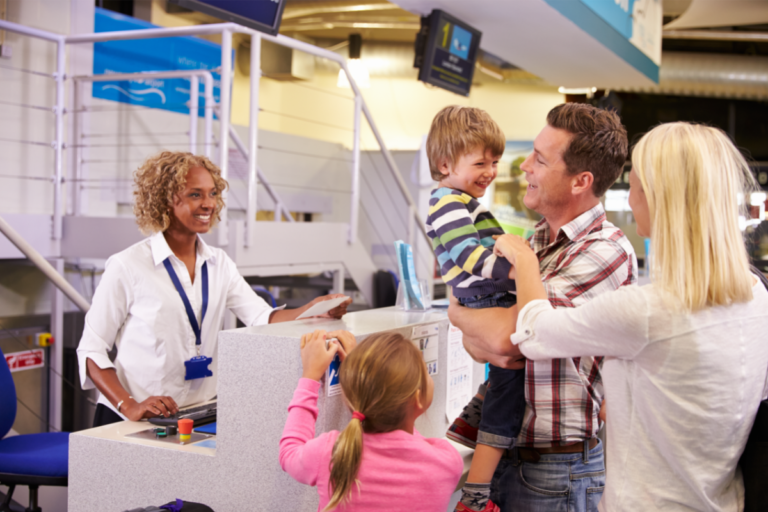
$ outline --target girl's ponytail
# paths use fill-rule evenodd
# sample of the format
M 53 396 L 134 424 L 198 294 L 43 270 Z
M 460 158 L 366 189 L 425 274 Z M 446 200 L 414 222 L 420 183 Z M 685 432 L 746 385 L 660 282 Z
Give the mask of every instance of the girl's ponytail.
M 429 377 L 421 353 L 410 340 L 395 332 L 386 332 L 370 336 L 353 350 L 341 364 L 339 372 L 339 379 L 346 402 L 353 410 L 352 419 L 336 440 L 332 453 L 329 484 L 331 497 L 323 512 L 336 508 L 350 499 L 355 485 L 359 485 L 357 479 L 363 455 L 363 433 L 373 434 L 390 432 L 402 427 L 411 403 L 417 392 L 427 397 Z
M 355 412 L 352 419 L 340 434 L 334 446 L 331 461 L 330 484 L 332 491 L 331 498 L 323 512 L 328 511 L 343 503 L 348 501 L 359 470 L 362 457 L 363 439 L 363 433 L 362 422 L 365 418 L 361 413 Z

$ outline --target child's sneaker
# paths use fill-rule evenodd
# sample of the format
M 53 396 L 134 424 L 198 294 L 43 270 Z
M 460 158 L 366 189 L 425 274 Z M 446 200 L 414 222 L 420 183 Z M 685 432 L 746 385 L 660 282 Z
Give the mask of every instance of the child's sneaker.
M 479 386 L 477 393 L 463 409 L 459 417 L 454 420 L 446 433 L 446 437 L 458 443 L 473 449 L 476 447 L 478 430 L 481 419 L 483 401 L 487 388 L 487 382 Z
M 473 449 L 476 449 L 478 431 L 478 427 L 471 425 L 462 419 L 462 417 L 457 417 L 450 426 L 446 434 L 447 438 L 453 441 Z
M 485 508 L 479 512 L 500 512 L 500 508 L 491 501 L 489 500 L 486 504 Z M 458 502 L 454 512 L 477 512 L 462 503 Z

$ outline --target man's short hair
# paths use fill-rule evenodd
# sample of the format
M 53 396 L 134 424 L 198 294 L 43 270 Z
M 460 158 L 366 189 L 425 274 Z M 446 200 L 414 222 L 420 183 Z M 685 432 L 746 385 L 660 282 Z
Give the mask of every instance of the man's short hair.
M 464 155 L 469 153 L 479 147 L 483 148 L 484 153 L 489 149 L 494 156 L 502 156 L 506 145 L 504 134 L 496 123 L 487 112 L 477 108 L 457 106 L 453 105 L 442 109 L 434 118 L 428 135 L 426 147 L 432 179 L 439 181 L 445 177 L 439 170 L 441 163 L 446 160 L 453 166 Z
M 593 175 L 592 191 L 597 198 L 604 195 L 607 190 L 620 176 L 628 154 L 628 142 L 626 130 L 615 112 L 599 109 L 588 104 L 566 103 L 557 106 L 548 113 L 547 120 L 549 126 L 567 131 L 573 136 L 563 155 L 563 159 L 568 173 L 572 175 L 586 171 Z

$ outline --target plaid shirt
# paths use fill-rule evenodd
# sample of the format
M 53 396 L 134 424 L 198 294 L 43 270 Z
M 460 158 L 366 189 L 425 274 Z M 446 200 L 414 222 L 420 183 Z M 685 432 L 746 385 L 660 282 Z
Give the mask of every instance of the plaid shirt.
M 577 307 L 600 294 L 637 282 L 637 262 L 633 248 L 623 232 L 607 221 L 603 206 L 599 204 L 561 228 L 554 242 L 550 244 L 550 228 L 544 219 L 538 224 L 530 242 L 539 259 L 542 279 L 553 307 Z M 601 374 L 602 357 L 580 357 L 569 359 L 527 361 L 525 381 L 526 410 L 518 442 L 520 446 L 549 446 L 572 443 L 595 437 L 601 425 L 597 415 L 603 398 Z

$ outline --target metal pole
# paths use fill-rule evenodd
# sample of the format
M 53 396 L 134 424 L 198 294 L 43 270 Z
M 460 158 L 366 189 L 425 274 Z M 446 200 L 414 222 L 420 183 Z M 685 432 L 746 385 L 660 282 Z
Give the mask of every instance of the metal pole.
M 27 26 L 3 20 L 0 20 L 0 30 L 5 30 L 11 32 L 25 35 L 54 42 L 65 42 L 66 37 L 61 35 L 42 30 L 31 28 Z
M 257 179 L 261 182 L 265 189 L 276 205 L 278 204 L 282 205 L 283 204 L 277 192 L 272 188 L 260 168 L 257 167 Z M 230 136 L 239 152 L 248 160 L 249 156 L 244 144 L 240 138 L 236 130 L 230 126 Z M 295 222 L 295 219 L 286 213 L 286 219 L 290 222 Z
M 57 272 L 45 258 L 38 252 L 14 229 L 7 223 L 4 219 L 0 218 L 0 231 L 34 264 L 52 281 L 54 285 L 58 288 L 80 309 L 84 312 L 88 311 L 90 306 L 87 300 L 80 295 L 69 282 L 64 279 L 61 274 Z
M 207 73 L 203 75 L 204 79 L 204 102 L 205 106 L 204 119 L 204 153 L 206 157 L 210 159 L 212 157 L 213 145 L 213 117 L 215 104 L 213 94 L 213 79 L 211 73 Z
M 251 38 L 250 61 L 250 97 L 248 171 L 248 200 L 246 212 L 246 223 L 245 246 L 249 247 L 256 242 L 255 228 L 257 211 L 257 206 L 258 140 L 259 96 L 260 74 L 261 36 L 255 33 Z M 279 219 L 279 211 L 275 214 Z
M 81 103 L 80 96 L 82 88 L 82 84 L 77 81 L 73 81 L 72 88 L 72 113 L 69 117 L 69 123 L 71 128 L 70 135 L 71 144 L 69 150 L 69 158 L 71 174 L 74 180 L 70 193 L 72 204 L 71 210 L 73 215 L 81 215 L 83 210 L 80 181 L 83 177 L 82 172 L 80 139 L 81 137 L 81 115 L 78 115 Z
M 224 29 L 222 33 L 221 58 L 221 77 L 219 115 L 220 126 L 219 149 L 219 165 L 223 179 L 228 179 L 228 150 L 230 115 L 230 111 L 232 67 L 232 32 L 228 29 Z M 219 246 L 226 246 L 229 242 L 228 231 L 227 208 L 225 205 L 221 212 L 221 222 L 218 231 L 218 240 Z M 226 191 L 223 192 L 225 202 L 226 200 Z
M 62 236 L 63 210 L 62 190 L 63 184 L 63 139 L 64 133 L 63 118 L 65 99 L 65 82 L 66 46 L 63 41 L 58 41 L 57 47 L 56 98 L 55 112 L 54 171 L 53 232 L 52 237 L 55 242 L 54 254 L 60 254 L 60 241 Z
M 362 97 L 356 94 L 354 102 L 354 122 L 353 145 L 353 153 L 352 182 L 351 199 L 350 222 L 348 240 L 349 244 L 354 244 L 357 238 L 360 195 L 360 154 Z
M 59 289 L 54 289 L 51 307 L 50 325 L 51 333 L 54 339 L 54 343 L 49 352 L 50 359 L 48 363 L 49 369 L 48 381 L 49 385 L 49 425 L 60 432 L 62 424 L 62 396 L 63 384 L 62 379 L 63 371 L 63 357 L 64 345 L 63 341 L 64 305 L 64 296 Z M 53 261 L 56 270 L 61 276 L 64 272 L 64 260 L 56 257 Z
M 190 151 L 193 154 L 197 154 L 197 135 L 199 108 L 199 79 L 197 75 L 190 76 L 190 124 L 189 129 Z

